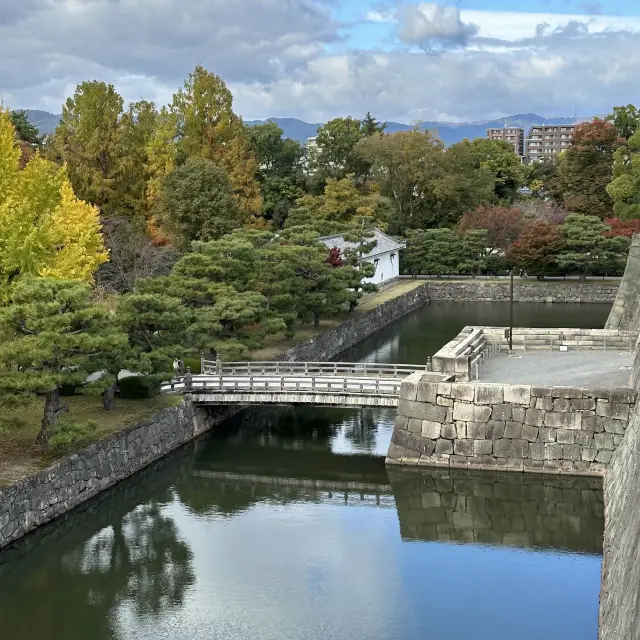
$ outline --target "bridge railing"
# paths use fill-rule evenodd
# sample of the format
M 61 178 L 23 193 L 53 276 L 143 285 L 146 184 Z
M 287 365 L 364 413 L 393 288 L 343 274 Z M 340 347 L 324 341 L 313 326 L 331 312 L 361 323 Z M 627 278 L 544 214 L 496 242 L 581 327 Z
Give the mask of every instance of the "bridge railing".
M 258 361 L 250 362 L 226 362 L 202 359 L 201 374 L 216 375 L 245 375 L 252 376 L 276 374 L 276 376 L 298 374 L 306 376 L 322 375 L 339 376 L 356 375 L 403 378 L 417 371 L 429 371 L 429 365 L 391 364 L 386 364 L 362 362 L 357 363 L 337 362 L 304 362 L 274 361 L 262 362 Z
M 374 377 L 285 376 L 238 376 L 194 375 L 180 378 L 162 386 L 162 391 L 167 392 L 198 393 L 283 393 L 326 393 L 331 394 L 399 396 L 401 379 Z

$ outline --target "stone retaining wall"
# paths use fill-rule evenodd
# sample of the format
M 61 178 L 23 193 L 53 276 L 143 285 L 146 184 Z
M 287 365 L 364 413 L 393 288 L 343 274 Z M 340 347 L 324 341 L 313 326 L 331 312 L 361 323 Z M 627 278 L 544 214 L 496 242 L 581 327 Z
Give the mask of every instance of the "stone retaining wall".
M 361 313 L 355 312 L 351 318 L 335 328 L 326 331 L 304 342 L 300 343 L 277 357 L 280 361 L 298 361 L 319 362 L 329 360 L 411 312 L 417 310 L 429 302 L 429 291 L 428 286 L 424 285 L 411 290 L 397 297 L 391 299 L 369 311 Z
M 423 373 L 415 373 L 402 382 L 396 422 L 387 458 L 388 463 L 517 471 L 561 473 L 581 475 L 602 475 L 616 448 L 622 441 L 629 418 L 636 401 L 636 392 L 631 389 L 592 389 L 473 383 L 426 382 L 422 380 Z
M 519 302 L 580 303 L 594 303 L 613 304 L 618 291 L 619 285 L 611 282 L 595 283 L 582 283 L 578 281 L 525 281 L 517 280 L 514 285 L 514 301 Z M 478 279 L 474 281 L 462 282 L 452 282 L 436 281 L 427 283 L 430 300 L 446 300 L 460 302 L 490 301 L 489 302 L 510 301 L 510 284 L 508 280 L 501 282 L 489 282 Z
M 607 328 L 615 328 L 639 330 L 640 326 L 640 235 L 635 235 L 632 240 L 626 267 L 620 287 L 606 325 Z
M 190 401 L 185 401 L 182 405 L 162 410 L 150 419 L 127 428 L 66 457 L 47 469 L 0 490 L 0 548 L 79 505 L 105 489 L 115 484 L 208 430 L 236 411 L 236 407 L 222 407 L 211 410 L 196 408 Z

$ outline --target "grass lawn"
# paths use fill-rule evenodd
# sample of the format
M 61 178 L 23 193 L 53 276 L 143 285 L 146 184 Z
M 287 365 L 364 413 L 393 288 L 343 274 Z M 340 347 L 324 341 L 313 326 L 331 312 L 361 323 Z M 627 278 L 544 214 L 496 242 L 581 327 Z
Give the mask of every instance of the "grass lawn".
M 136 422 L 150 417 L 160 409 L 181 403 L 182 399 L 174 396 L 161 396 L 144 400 L 130 400 L 116 399 L 116 408 L 109 412 L 103 410 L 100 397 L 90 396 L 75 396 L 62 399 L 62 404 L 69 404 L 69 412 L 61 414 L 61 421 L 66 422 L 85 422 L 93 419 L 98 425 L 97 429 L 87 438 L 63 449 L 35 444 L 35 439 L 40 428 L 43 406 L 43 399 L 37 399 L 3 412 L 3 424 L 5 431 L 0 437 L 0 487 L 9 484 L 49 466 L 57 459 Z

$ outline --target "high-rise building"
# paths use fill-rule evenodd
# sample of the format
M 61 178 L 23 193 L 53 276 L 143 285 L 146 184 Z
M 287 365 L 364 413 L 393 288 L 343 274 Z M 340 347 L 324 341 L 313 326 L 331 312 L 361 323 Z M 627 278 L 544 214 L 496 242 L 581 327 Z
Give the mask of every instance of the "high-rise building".
M 571 143 L 576 127 L 575 123 L 570 125 L 536 125 L 531 127 L 527 141 L 527 149 L 526 156 L 528 162 L 536 162 L 542 159 L 553 157 L 559 153 L 568 149 Z
M 511 144 L 514 148 L 515 153 L 520 157 L 524 157 L 524 129 L 517 127 L 510 127 L 506 126 L 502 128 L 493 128 L 487 129 L 487 138 L 494 140 L 502 140 Z

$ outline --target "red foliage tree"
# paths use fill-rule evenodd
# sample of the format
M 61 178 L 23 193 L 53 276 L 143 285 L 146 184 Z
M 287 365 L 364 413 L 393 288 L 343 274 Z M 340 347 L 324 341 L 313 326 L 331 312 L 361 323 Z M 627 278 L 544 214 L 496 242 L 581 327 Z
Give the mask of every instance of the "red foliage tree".
M 506 258 L 508 263 L 528 273 L 539 277 L 544 276 L 555 263 L 557 255 L 562 249 L 565 242 L 557 225 L 542 221 L 533 223 L 525 228 L 516 242 L 509 247 L 506 253 Z
M 501 249 L 506 248 L 518 238 L 526 223 L 523 213 L 518 209 L 499 206 L 483 206 L 464 214 L 457 225 L 457 230 L 460 236 L 470 230 L 480 229 L 488 231 L 488 240 L 490 248 Z
M 622 220 L 615 218 L 607 218 L 603 222 L 611 229 L 603 234 L 609 237 L 631 237 L 636 233 L 640 233 L 640 219 Z
M 341 250 L 336 247 L 329 249 L 329 255 L 326 261 L 334 268 L 342 266 L 345 264 L 342 258 Z
M 613 204 L 605 188 L 612 179 L 613 158 L 614 152 L 623 142 L 619 137 L 616 127 L 612 123 L 598 119 L 577 126 L 571 145 L 560 159 L 558 177 L 556 181 L 557 190 L 563 199 L 564 205 L 569 211 L 590 215 L 595 215 L 603 219 L 611 215 Z

